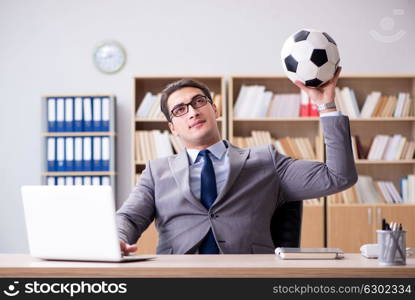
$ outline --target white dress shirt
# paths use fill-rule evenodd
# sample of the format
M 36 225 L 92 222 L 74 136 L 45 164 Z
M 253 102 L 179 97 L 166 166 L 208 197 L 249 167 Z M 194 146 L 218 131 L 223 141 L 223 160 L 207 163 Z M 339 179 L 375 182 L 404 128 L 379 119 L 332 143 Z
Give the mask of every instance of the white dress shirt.
M 206 148 L 211 152 L 208 154 L 211 159 L 215 173 L 217 190 L 218 195 L 223 188 L 229 173 L 229 165 L 228 150 L 225 144 L 227 142 L 222 140 Z M 203 159 L 198 155 L 201 150 L 191 149 L 186 149 L 189 157 L 190 167 L 189 171 L 190 181 L 190 187 L 191 191 L 196 198 L 201 199 L 201 173 L 203 165 Z

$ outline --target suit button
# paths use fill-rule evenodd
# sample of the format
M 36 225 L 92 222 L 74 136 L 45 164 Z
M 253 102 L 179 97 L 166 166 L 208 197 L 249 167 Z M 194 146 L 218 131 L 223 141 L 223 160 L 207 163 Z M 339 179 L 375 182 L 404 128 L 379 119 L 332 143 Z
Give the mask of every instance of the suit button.
M 211 213 L 210 216 L 211 218 L 215 218 L 215 214 L 213 213 Z

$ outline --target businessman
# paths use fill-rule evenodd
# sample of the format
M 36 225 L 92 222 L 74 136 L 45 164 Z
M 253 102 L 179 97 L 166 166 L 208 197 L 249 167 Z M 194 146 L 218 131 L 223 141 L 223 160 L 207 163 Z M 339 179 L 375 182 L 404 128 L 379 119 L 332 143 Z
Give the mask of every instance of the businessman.
M 295 82 L 319 107 L 326 148 L 327 159 L 326 163 L 294 159 L 281 154 L 272 145 L 260 146 L 242 149 L 221 138 L 216 120 L 218 114 L 208 89 L 205 85 L 191 80 L 181 80 L 168 85 L 162 92 L 161 107 L 172 133 L 180 138 L 187 149 L 178 154 L 149 161 L 136 186 L 117 213 L 117 222 L 122 250 L 127 253 L 136 250 L 135 242 L 154 219 L 159 235 L 157 254 L 228 254 L 273 253 L 274 249 L 270 231 L 270 223 L 275 209 L 285 201 L 295 201 L 325 196 L 347 189 L 357 181 L 357 176 L 352 153 L 349 123 L 348 117 L 337 112 L 334 104 L 335 88 L 340 72 L 339 66 L 333 79 L 320 88 L 308 88 L 299 82 Z

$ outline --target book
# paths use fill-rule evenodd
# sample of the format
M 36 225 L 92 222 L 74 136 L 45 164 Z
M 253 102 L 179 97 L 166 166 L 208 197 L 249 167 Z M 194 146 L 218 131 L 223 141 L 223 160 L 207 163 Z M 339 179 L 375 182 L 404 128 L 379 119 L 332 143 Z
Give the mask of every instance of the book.
M 343 258 L 343 251 L 338 248 L 305 248 L 283 247 L 279 247 L 275 249 L 275 253 L 279 258 L 284 259 L 338 259 Z

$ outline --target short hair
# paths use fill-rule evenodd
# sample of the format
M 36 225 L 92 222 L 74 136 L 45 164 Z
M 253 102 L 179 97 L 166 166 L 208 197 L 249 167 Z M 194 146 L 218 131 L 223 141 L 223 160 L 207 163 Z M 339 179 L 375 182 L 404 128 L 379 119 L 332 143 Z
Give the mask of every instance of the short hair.
M 200 82 L 190 79 L 182 79 L 175 82 L 171 83 L 165 87 L 161 94 L 160 106 L 161 110 L 166 118 L 168 122 L 171 122 L 170 112 L 168 106 L 168 99 L 172 93 L 183 88 L 188 87 L 192 87 L 200 89 L 206 97 L 212 101 L 212 99 L 210 91 L 208 87 L 204 84 Z

